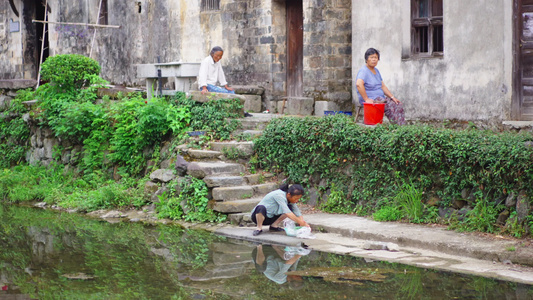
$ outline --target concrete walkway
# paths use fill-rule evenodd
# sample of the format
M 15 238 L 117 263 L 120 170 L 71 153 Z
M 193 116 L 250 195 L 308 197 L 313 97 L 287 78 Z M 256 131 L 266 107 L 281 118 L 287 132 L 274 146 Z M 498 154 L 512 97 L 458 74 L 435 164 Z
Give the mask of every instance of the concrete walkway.
M 387 261 L 427 268 L 481 276 L 533 285 L 533 247 L 526 241 L 490 235 L 449 231 L 442 227 L 389 222 L 378 222 L 358 216 L 318 213 L 303 215 L 312 228 L 316 239 L 302 239 L 286 236 L 284 232 L 268 232 L 268 226 L 263 226 L 263 233 L 258 236 L 252 236 L 253 227 L 222 226 L 216 229 L 215 234 L 262 243 L 287 245 L 291 246 L 304 245 L 314 250 L 367 258 L 374 260 Z

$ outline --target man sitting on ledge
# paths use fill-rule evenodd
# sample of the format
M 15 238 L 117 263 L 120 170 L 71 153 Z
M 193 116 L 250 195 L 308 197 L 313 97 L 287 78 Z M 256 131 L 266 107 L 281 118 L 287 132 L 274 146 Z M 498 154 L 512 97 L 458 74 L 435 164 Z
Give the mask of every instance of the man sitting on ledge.
M 228 86 L 220 61 L 223 55 L 223 50 L 220 46 L 216 46 L 212 48 L 209 56 L 208 56 L 202 61 L 199 72 L 198 81 L 201 92 L 204 94 L 208 92 L 225 93 L 235 94 L 234 90 Z M 217 82 L 222 86 L 217 86 Z

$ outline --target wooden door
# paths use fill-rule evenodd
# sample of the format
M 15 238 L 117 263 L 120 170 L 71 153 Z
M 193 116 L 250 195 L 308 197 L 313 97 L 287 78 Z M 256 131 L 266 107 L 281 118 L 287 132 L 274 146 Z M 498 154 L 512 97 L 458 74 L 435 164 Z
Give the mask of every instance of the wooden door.
M 287 26 L 287 97 L 303 97 L 303 7 L 302 0 L 286 0 L 286 12 L 287 18 L 286 22 Z
M 533 120 L 533 0 L 519 0 L 518 28 L 518 34 L 519 38 L 518 43 L 518 78 L 519 93 L 518 110 L 519 110 L 518 115 L 519 120 Z

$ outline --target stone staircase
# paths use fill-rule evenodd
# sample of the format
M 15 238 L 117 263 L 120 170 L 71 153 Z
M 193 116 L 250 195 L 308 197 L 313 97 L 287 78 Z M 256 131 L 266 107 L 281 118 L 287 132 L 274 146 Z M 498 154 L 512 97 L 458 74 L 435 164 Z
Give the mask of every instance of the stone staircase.
M 253 141 L 229 141 L 227 142 L 210 142 L 208 149 L 182 149 L 184 156 L 189 162 L 187 169 L 187 175 L 201 179 L 205 182 L 208 188 L 213 210 L 219 212 L 227 214 L 232 222 L 237 223 L 248 221 L 249 213 L 266 194 L 278 188 L 280 184 L 275 179 L 273 174 L 267 173 L 254 174 L 247 169 L 248 159 L 254 154 Z M 271 119 L 280 116 L 271 114 L 252 114 L 253 116 L 241 119 L 243 128 L 233 134 L 247 134 L 258 137 Z M 228 158 L 229 154 L 233 154 L 236 158 Z
M 215 211 L 227 214 L 231 222 L 239 224 L 249 222 L 250 212 L 261 200 L 266 194 L 278 188 L 279 184 L 274 174 L 263 172 L 257 173 L 249 168 L 249 159 L 254 154 L 253 141 L 242 141 L 212 142 L 204 149 L 197 149 L 184 145 L 179 146 L 180 155 L 160 166 L 163 168 L 153 171 L 150 175 L 150 180 L 145 185 L 145 195 L 150 198 L 152 202 L 158 202 L 159 197 L 169 190 L 167 186 L 173 181 L 181 177 L 187 175 L 203 180 L 207 185 L 211 208 Z M 251 139 L 260 135 L 270 120 L 281 116 L 273 114 L 254 113 L 251 117 L 241 118 L 242 128 L 233 134 L 249 134 Z

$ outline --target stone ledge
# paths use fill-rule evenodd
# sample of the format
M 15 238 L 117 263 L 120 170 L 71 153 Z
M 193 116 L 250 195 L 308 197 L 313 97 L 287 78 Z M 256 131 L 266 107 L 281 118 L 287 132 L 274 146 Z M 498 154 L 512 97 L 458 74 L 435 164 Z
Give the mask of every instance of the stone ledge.
M 0 79 L 0 89 L 20 89 L 33 88 L 37 85 L 37 81 L 33 79 Z
M 236 94 L 258 95 L 263 95 L 265 89 L 264 88 L 260 86 L 246 85 L 232 85 L 231 87 L 235 90 Z

